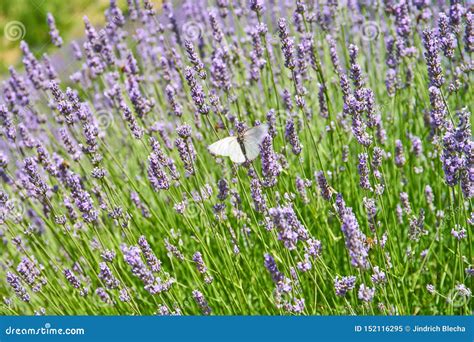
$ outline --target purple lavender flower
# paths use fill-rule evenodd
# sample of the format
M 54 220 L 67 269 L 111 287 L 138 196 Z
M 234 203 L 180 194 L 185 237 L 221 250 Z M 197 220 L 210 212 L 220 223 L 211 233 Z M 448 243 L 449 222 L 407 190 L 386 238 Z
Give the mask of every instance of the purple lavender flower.
M 368 155 L 365 153 L 360 153 L 359 156 L 358 170 L 360 178 L 359 184 L 362 189 L 370 190 L 372 189 L 369 178 L 369 176 Z
M 182 161 L 188 177 L 195 174 L 194 166 L 193 164 L 196 158 L 196 153 L 192 142 L 190 137 L 191 135 L 191 129 L 189 125 L 184 125 L 177 128 L 178 135 L 181 136 L 175 140 L 175 145 L 179 153 L 180 158 Z
M 9 67 L 10 77 L 8 81 L 12 91 L 13 91 L 17 100 L 21 106 L 25 106 L 29 104 L 30 100 L 29 99 L 29 94 L 26 85 L 25 81 L 22 76 L 20 76 L 12 66 Z
M 325 89 L 324 85 L 320 84 L 319 86 L 318 97 L 320 113 L 320 116 L 327 119 L 329 115 L 328 110 L 328 108 L 325 93 Z
M 131 192 L 130 197 L 132 201 L 135 205 L 141 212 L 143 217 L 148 218 L 151 216 L 151 215 L 146 205 L 141 202 L 140 198 L 136 192 Z
M 98 288 L 97 288 L 95 292 L 102 302 L 112 305 L 113 303 L 113 302 L 110 296 L 106 291 L 104 288 L 100 287 Z
M 323 171 L 319 171 L 318 173 L 317 171 L 316 177 L 320 191 L 320 193 L 323 198 L 324 199 L 328 201 L 330 200 L 332 196 L 332 192 L 329 186 Z
M 335 41 L 330 34 L 326 36 L 326 41 L 328 42 L 329 48 L 330 57 L 335 71 L 338 75 L 339 74 L 343 71 L 340 65 L 340 61 L 337 52 L 337 46 Z
M 264 1 L 262 0 L 250 0 L 250 9 L 253 11 L 257 13 L 257 15 L 261 15 L 263 10 L 264 10 Z
M 27 257 L 23 257 L 21 262 L 17 265 L 17 271 L 20 275 L 23 280 L 31 287 L 32 287 L 34 292 L 38 292 L 41 288 L 42 285 L 41 282 L 36 285 L 36 281 L 40 274 L 40 271 L 36 264 L 36 260 Z
M 463 6 L 460 0 L 452 0 L 449 9 L 449 14 L 450 24 L 452 28 L 456 33 L 460 32 L 460 29 L 462 18 L 466 10 Z
M 320 256 L 322 251 L 322 246 L 321 241 L 310 238 L 306 242 L 307 246 L 305 248 L 305 253 L 309 256 L 313 257 L 314 259 Z
M 274 109 L 271 109 L 267 114 L 266 116 L 268 125 L 269 126 L 268 135 L 272 138 L 273 138 L 277 135 L 276 122 L 277 121 L 276 114 Z
M 156 191 L 169 189 L 170 185 L 168 177 L 164 170 L 159 158 L 156 153 L 151 153 L 149 157 L 148 178 L 153 187 Z
M 71 44 L 71 46 L 74 58 L 78 61 L 82 60 L 83 56 L 81 49 L 81 48 L 77 42 L 78 41 L 73 41 Z
M 277 228 L 278 232 L 278 239 L 282 241 L 286 248 L 290 250 L 294 250 L 298 241 L 305 241 L 309 239 L 309 235 L 305 227 L 301 223 L 298 219 L 291 205 L 288 205 L 283 207 L 278 207 L 269 209 L 269 214 L 272 220 L 273 225 Z
M 406 41 L 411 33 L 411 21 L 409 13 L 408 4 L 406 0 L 400 0 L 394 8 L 396 31 L 397 35 L 401 37 Z
M 401 192 L 400 195 L 400 200 L 402 204 L 403 209 L 407 215 L 410 215 L 412 211 L 410 203 L 408 194 L 405 192 Z
M 397 167 L 401 167 L 405 164 L 406 160 L 403 150 L 403 146 L 400 140 L 396 140 L 395 143 L 395 164 Z
M 11 272 L 7 272 L 6 277 L 6 279 L 8 283 L 12 288 L 16 294 L 18 298 L 25 302 L 29 302 L 30 300 L 30 296 L 24 286 L 21 284 L 20 279 L 18 276 Z
M 443 138 L 443 151 L 441 157 L 446 183 L 450 186 L 454 186 L 460 182 L 463 193 L 467 198 L 471 198 L 474 194 L 474 181 L 472 175 L 472 167 L 474 144 L 471 137 L 470 114 L 467 110 L 458 112 L 459 120 L 459 125 L 455 128 L 450 124 L 447 129 Z
M 423 33 L 423 43 L 426 50 L 424 54 L 427 64 L 430 81 L 430 86 L 434 86 L 440 88 L 445 81 L 442 70 L 440 62 L 439 53 L 439 44 L 438 39 L 435 34 L 432 30 L 424 30 Z
M 311 186 L 312 184 L 312 182 L 311 181 L 307 179 L 303 179 L 298 176 L 296 178 L 296 187 L 299 194 L 304 204 L 308 204 L 309 203 L 309 199 L 307 193 L 306 188 Z
M 214 55 L 211 64 L 211 79 L 213 84 L 216 89 L 222 89 L 228 93 L 232 86 L 231 77 L 228 66 L 226 60 L 227 52 L 221 49 L 219 49 Z
M 124 288 L 125 289 L 121 289 L 119 293 L 119 300 L 122 302 L 129 302 L 131 299 L 129 295 L 128 290 Z
M 378 265 L 373 268 L 373 274 L 371 277 L 371 279 L 374 285 L 379 285 L 384 283 L 387 281 L 386 278 L 385 272 L 381 271 Z
M 53 16 L 50 12 L 47 15 L 47 21 L 49 28 L 49 32 L 51 39 L 53 43 L 56 47 L 61 47 L 63 43 L 63 41 L 59 34 L 59 32 L 56 27 L 55 21 Z
M 334 286 L 336 295 L 342 297 L 346 295 L 347 293 L 355 288 L 356 278 L 355 276 L 347 276 L 340 278 L 338 275 L 334 280 Z
M 83 288 L 80 281 L 73 272 L 72 270 L 68 269 L 64 269 L 64 271 L 63 272 L 66 279 L 73 287 L 79 290 L 80 290 L 80 294 L 81 296 L 85 296 L 88 294 L 88 290 L 87 288 Z
M 171 255 L 175 256 L 178 260 L 183 261 L 184 261 L 184 255 L 180 252 L 178 248 L 172 244 L 171 244 L 167 238 L 165 238 L 164 241 L 166 250 L 168 251 L 168 256 L 171 257 Z
M 457 42 L 456 41 L 456 37 L 451 31 L 449 24 L 449 20 L 448 16 L 444 13 L 440 12 L 438 16 L 438 31 L 439 43 L 442 50 L 445 56 L 449 58 L 453 58 Z
M 304 259 L 305 260 L 297 262 L 297 268 L 302 272 L 306 272 L 312 269 L 312 265 L 310 260 L 307 254 L 306 256 L 305 254 Z
M 375 220 L 377 212 L 377 208 L 375 200 L 372 198 L 363 197 L 363 202 L 367 215 L 367 220 L 368 218 L 370 228 L 373 230 L 375 229 Z
M 264 264 L 266 269 L 267 269 L 271 276 L 274 283 L 276 284 L 282 281 L 284 277 L 283 274 L 279 271 L 276 263 L 273 257 L 269 254 L 265 254 L 264 257 Z
M 431 109 L 430 114 L 430 124 L 433 130 L 441 128 L 445 123 L 445 119 L 447 115 L 447 111 L 440 91 L 437 87 L 431 86 L 429 89 Z
M 140 256 L 140 249 L 135 246 L 128 247 L 126 246 L 122 246 L 122 252 L 124 257 L 124 261 L 132 267 L 132 273 L 143 281 L 145 285 L 151 285 L 154 281 L 154 277 L 151 271 L 147 269 L 146 265 L 143 262 Z
M 204 274 L 208 273 L 207 272 L 207 268 L 202 257 L 202 255 L 200 252 L 196 252 L 193 256 L 193 260 L 199 273 Z
M 33 158 L 25 158 L 24 163 L 24 167 L 23 169 L 28 178 L 27 178 L 31 188 L 37 196 L 44 196 L 49 188 L 43 178 L 39 173 L 37 165 Z
M 201 79 L 206 79 L 207 75 L 204 64 L 202 62 L 197 53 L 195 52 L 194 47 L 191 41 L 185 39 L 184 44 L 188 58 L 194 69 L 198 74 Z
M 366 302 L 370 302 L 373 300 L 375 293 L 375 288 L 370 288 L 365 285 L 366 284 L 361 284 L 361 285 L 358 292 L 358 298 L 363 301 Z
M 286 21 L 284 18 L 280 18 L 278 21 L 279 34 L 281 42 L 281 47 L 285 60 L 285 67 L 291 70 L 295 69 L 296 64 L 294 52 L 294 42 L 293 38 L 289 37 L 289 34 Z
M 299 140 L 295 127 L 294 118 L 289 118 L 287 121 L 285 131 L 285 137 L 288 141 L 292 147 L 292 151 L 295 155 L 299 155 L 300 154 L 302 150 L 302 146 Z
M 99 278 L 103 281 L 108 289 L 114 289 L 119 287 L 119 282 L 116 277 L 112 274 L 112 272 L 105 262 L 103 262 L 99 264 L 100 271 L 99 274 Z
M 462 297 L 466 297 L 468 299 L 471 297 L 472 293 L 471 289 L 469 288 L 464 284 L 458 284 L 455 286 L 455 290 L 456 290 L 458 295 Z
M 293 110 L 293 105 L 292 98 L 291 94 L 288 89 L 284 89 L 282 94 L 282 98 L 284 105 L 285 108 L 289 111 Z
M 285 303 L 284 302 L 283 308 L 288 312 L 292 313 L 299 314 L 303 312 L 305 307 L 305 302 L 304 298 L 298 299 L 300 298 L 293 298 L 292 301 Z
M 267 208 L 266 200 L 262 191 L 260 180 L 256 178 L 252 178 L 250 186 L 251 196 L 253 200 L 255 209 L 258 212 L 262 213 L 266 212 Z
M 165 91 L 166 89 L 166 93 L 168 101 L 171 107 L 173 112 L 177 117 L 181 117 L 182 115 L 182 106 L 177 102 L 176 97 L 176 91 L 172 85 L 167 85 Z
M 38 61 L 30 51 L 27 43 L 21 40 L 20 47 L 23 53 L 23 63 L 25 67 L 26 74 L 33 85 L 35 89 L 44 89 L 45 83 L 45 76 L 40 64 Z
M 104 250 L 101 254 L 101 258 L 106 262 L 112 262 L 115 258 L 116 254 L 115 251 L 111 250 Z
M 362 72 L 361 68 L 357 62 L 358 50 L 357 46 L 353 45 L 355 44 L 350 44 L 348 48 L 350 61 L 350 76 L 354 84 L 355 89 L 358 90 L 362 88 L 364 84 L 364 81 L 362 76 Z
M 465 32 L 464 36 L 465 50 L 468 54 L 474 52 L 474 13 L 471 11 L 467 11 L 465 17 L 466 21 L 465 26 Z
M 159 273 L 161 270 L 161 262 L 156 256 L 152 250 L 145 237 L 146 236 L 140 236 L 138 240 L 138 244 L 144 256 L 148 266 L 151 270 L 152 272 Z
M 209 14 L 209 18 L 210 24 L 212 29 L 213 37 L 218 43 L 222 43 L 224 36 L 224 34 L 217 19 L 216 12 L 214 11 L 210 11 Z
M 281 166 L 273 149 L 272 140 L 270 136 L 266 136 L 263 140 L 260 146 L 261 157 L 262 167 L 262 172 L 264 179 L 262 185 L 266 187 L 272 187 L 277 183 L 277 179 L 279 175 L 282 170 Z
M 458 226 L 454 227 L 456 228 L 452 228 L 451 233 L 451 235 L 459 241 L 466 238 L 467 236 L 467 231 L 465 228 Z

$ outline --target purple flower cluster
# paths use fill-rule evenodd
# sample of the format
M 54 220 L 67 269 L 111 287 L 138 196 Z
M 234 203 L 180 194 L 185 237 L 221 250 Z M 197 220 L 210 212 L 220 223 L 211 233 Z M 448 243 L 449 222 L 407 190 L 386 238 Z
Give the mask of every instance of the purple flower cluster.
M 278 232 L 278 239 L 282 241 L 285 247 L 290 250 L 296 249 L 296 245 L 298 241 L 305 241 L 309 239 L 309 234 L 305 227 L 301 223 L 295 213 L 291 205 L 287 205 L 282 207 L 270 208 L 269 213 L 271 220 L 269 223 L 271 226 L 276 228 Z
M 355 288 L 356 278 L 355 276 L 347 276 L 340 278 L 338 275 L 334 280 L 334 286 L 336 295 L 340 296 L 342 297 L 346 295 L 347 293 Z
M 70 309 L 80 314 L 101 310 L 109 314 L 192 314 L 231 313 L 243 309 L 253 313 L 306 314 L 339 313 L 351 295 L 363 305 L 348 308 L 358 314 L 378 307 L 382 313 L 411 312 L 415 303 L 404 300 L 405 291 L 394 291 L 401 259 L 409 271 L 415 262 L 423 262 L 423 273 L 441 264 L 447 254 L 464 261 L 474 219 L 469 205 L 474 193 L 474 160 L 470 108 L 474 42 L 474 11 L 459 0 L 434 5 L 425 0 L 385 0 L 379 6 L 367 1 L 292 1 L 164 1 L 156 11 L 150 0 L 126 0 L 126 6 L 111 0 L 100 28 L 84 17 L 85 36 L 74 42 L 63 41 L 63 17 L 45 15 L 51 44 L 66 51 L 39 55 L 25 41 L 19 42 L 22 66 L 7 68 L 0 86 L 0 213 L 1 267 L 5 276 L 5 303 L 14 314 L 45 314 L 45 299 L 54 306 L 46 311 L 55 315 Z M 474 273 L 467 262 L 463 273 L 444 268 L 450 287 L 422 284 L 431 295 L 471 297 L 467 282 Z M 274 301 L 276 308 L 264 307 L 269 302 L 255 297 L 249 307 L 239 293 L 221 293 L 243 289 Z M 69 305 L 56 305 L 52 297 L 62 292 L 80 295 Z M 419 313 L 445 312 L 437 299 Z M 335 293 L 314 284 L 331 276 Z M 191 289 L 194 303 L 182 302 L 184 289 Z M 240 164 L 232 162 L 240 152 L 253 157 Z M 449 305 L 452 312 L 464 314 L 465 306 Z M 213 158 L 208 147 L 217 141 L 215 154 L 224 158 Z M 267 269 L 269 279 L 259 279 L 258 269 Z M 57 271 L 64 275 L 56 282 L 47 282 Z M 328 307 L 315 302 L 335 302 L 342 307 Z M 374 303 L 377 289 L 385 299 Z M 254 133 L 268 126 L 266 137 Z
M 47 15 L 47 22 L 49 27 L 51 40 L 56 47 L 61 47 L 63 43 L 63 41 L 59 34 L 59 32 L 56 27 L 55 21 L 53 16 L 50 12 Z
M 341 228 L 345 238 L 345 244 L 347 249 L 348 249 L 351 260 L 351 264 L 356 267 L 364 269 L 368 267 L 368 249 L 366 243 L 366 237 L 364 233 L 360 230 L 358 222 L 356 217 L 351 208 L 347 207 L 343 211 L 341 218 L 342 224 Z
M 203 315 L 210 315 L 212 311 L 207 302 L 203 294 L 198 290 L 193 290 L 192 294 L 195 301 L 199 307 Z

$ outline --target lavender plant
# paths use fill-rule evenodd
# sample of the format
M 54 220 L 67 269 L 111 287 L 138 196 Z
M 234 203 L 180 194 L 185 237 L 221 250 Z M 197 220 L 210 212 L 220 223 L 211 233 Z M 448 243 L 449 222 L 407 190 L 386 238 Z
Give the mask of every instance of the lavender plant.
M 471 314 L 473 309 L 473 244 L 474 144 L 472 138 L 474 10 L 461 2 L 385 1 L 216 1 L 196 0 L 166 1 L 157 9 L 148 1 L 110 1 L 104 27 L 95 27 L 84 17 L 85 37 L 69 43 L 61 37 L 51 13 L 46 16 L 52 43 L 58 50 L 55 64 L 47 55 L 38 56 L 21 41 L 22 67 L 10 69 L 0 86 L 0 238 L 1 314 L 100 315 L 208 315 Z M 228 136 L 241 137 L 248 128 L 268 124 L 268 134 L 257 147 L 259 158 L 239 164 L 208 152 L 208 145 Z

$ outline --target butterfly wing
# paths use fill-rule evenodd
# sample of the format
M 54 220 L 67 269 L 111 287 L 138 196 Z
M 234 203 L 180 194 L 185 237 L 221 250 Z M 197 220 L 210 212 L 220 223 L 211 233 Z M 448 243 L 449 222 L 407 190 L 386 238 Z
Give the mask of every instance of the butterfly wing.
M 232 161 L 232 162 L 240 164 L 245 162 L 245 157 L 240 145 L 236 138 L 236 140 L 232 142 L 229 146 L 229 156 Z
M 210 145 L 208 148 L 211 153 L 215 155 L 231 157 L 229 158 L 235 163 L 241 163 L 245 162 L 245 157 L 239 144 L 236 137 L 227 137 L 216 142 Z
M 244 133 L 243 141 L 246 155 L 247 159 L 251 161 L 258 157 L 260 150 L 260 145 L 263 140 L 268 133 L 268 124 L 261 124 L 261 125 L 254 127 L 250 129 Z

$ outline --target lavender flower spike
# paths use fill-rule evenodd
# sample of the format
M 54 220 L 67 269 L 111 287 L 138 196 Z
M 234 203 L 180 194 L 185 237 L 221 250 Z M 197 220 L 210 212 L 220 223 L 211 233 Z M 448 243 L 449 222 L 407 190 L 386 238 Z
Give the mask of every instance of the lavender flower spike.
M 204 315 L 210 315 L 211 313 L 211 309 L 208 304 L 203 294 L 198 290 L 194 290 L 192 294 L 195 301 L 198 305 Z
M 358 292 L 358 298 L 363 301 L 366 302 L 370 302 L 373 300 L 375 293 L 375 288 L 370 288 L 365 285 L 366 284 L 361 284 L 361 285 Z
M 424 54 L 426 61 L 428 70 L 428 74 L 430 79 L 430 85 L 440 88 L 443 84 L 445 80 L 443 74 L 440 61 L 439 52 L 439 44 L 438 39 L 434 31 L 430 30 L 424 30 L 423 33 L 423 43 L 426 50 Z
M 364 233 L 360 230 L 358 222 L 356 217 L 353 212 L 351 208 L 346 208 L 344 213 L 342 216 L 342 226 L 341 228 L 345 237 L 345 243 L 350 255 L 351 259 L 351 264 L 356 267 L 363 268 L 368 268 L 368 248 L 366 244 L 366 237 Z
M 337 275 L 334 281 L 335 294 L 342 297 L 346 295 L 348 291 L 352 290 L 355 286 L 356 278 L 355 276 L 346 276 L 341 278 Z
M 59 32 L 57 28 L 56 27 L 55 21 L 53 16 L 50 12 L 47 15 L 47 21 L 49 28 L 49 32 L 51 39 L 53 43 L 56 47 L 61 47 L 63 43 L 63 41 L 59 34 Z

